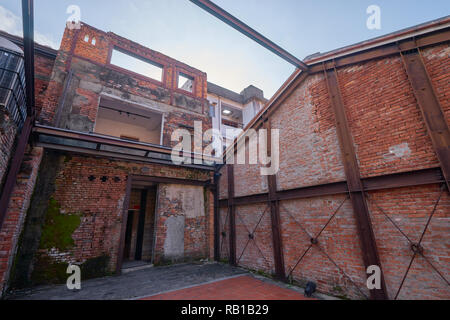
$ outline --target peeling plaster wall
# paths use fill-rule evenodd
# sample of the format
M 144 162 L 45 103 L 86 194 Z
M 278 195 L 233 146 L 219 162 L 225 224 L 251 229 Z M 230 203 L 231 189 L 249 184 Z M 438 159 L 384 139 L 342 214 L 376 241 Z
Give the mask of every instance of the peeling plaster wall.
M 169 184 L 159 184 L 158 197 L 155 262 L 176 261 L 182 261 L 188 259 L 204 258 L 208 257 L 209 251 L 208 245 L 209 241 L 208 222 L 210 211 L 207 203 L 208 199 L 203 187 L 196 186 Z

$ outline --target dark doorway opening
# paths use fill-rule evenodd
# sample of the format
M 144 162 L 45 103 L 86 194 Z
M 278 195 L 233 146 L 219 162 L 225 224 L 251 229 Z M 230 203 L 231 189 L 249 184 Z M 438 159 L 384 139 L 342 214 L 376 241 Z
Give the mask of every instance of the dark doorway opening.
M 155 224 L 156 196 L 156 185 L 152 185 L 144 188 L 133 188 L 130 193 L 129 206 L 125 235 L 123 254 L 123 269 L 132 268 L 151 264 L 153 259 Z

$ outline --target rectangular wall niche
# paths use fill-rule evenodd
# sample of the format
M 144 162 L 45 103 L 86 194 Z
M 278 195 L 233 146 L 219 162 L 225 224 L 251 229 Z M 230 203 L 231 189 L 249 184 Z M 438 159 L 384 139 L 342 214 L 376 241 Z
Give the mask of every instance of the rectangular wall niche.
M 162 118 L 162 114 L 158 113 L 146 108 L 121 102 L 120 100 L 115 101 L 101 98 L 94 130 L 95 133 L 120 138 L 124 140 L 161 145 Z

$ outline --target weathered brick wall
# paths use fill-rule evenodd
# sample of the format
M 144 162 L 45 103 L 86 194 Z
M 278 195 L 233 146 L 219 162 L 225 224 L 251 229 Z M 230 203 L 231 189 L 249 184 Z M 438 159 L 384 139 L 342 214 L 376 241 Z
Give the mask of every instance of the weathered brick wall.
M 268 274 L 272 274 L 274 270 L 271 223 L 270 216 L 270 209 L 267 204 L 259 204 L 255 205 L 238 206 L 236 209 L 236 259 L 240 262 L 237 264 L 253 270 L 263 271 Z M 250 239 L 250 234 L 253 234 L 253 239 Z
M 363 178 L 438 167 L 439 163 L 436 156 L 400 56 L 389 56 L 337 69 L 339 83 L 360 170 Z M 281 190 L 346 181 L 334 117 L 323 73 L 309 75 L 284 101 L 270 118 L 272 127 L 280 130 L 280 170 L 277 175 L 277 189 Z M 401 188 L 368 193 L 368 203 L 389 297 L 394 298 L 413 255 L 411 244 L 380 211 L 380 206 L 413 242 L 418 242 L 440 193 L 439 184 L 418 187 Z M 351 298 L 359 298 L 369 295 L 359 239 L 351 202 L 347 200 L 319 238 L 318 246 L 313 246 L 292 273 L 293 281 L 316 281 L 319 291 Z M 285 269 L 287 275 L 311 243 L 310 236 L 316 236 L 346 196 L 337 195 L 279 202 Z M 444 278 L 449 279 L 450 233 L 449 191 L 444 191 L 423 240 L 424 254 Z M 399 299 L 450 299 L 449 286 L 422 257 L 418 256 L 413 263 L 409 274 L 399 295 Z M 423 59 L 448 123 L 450 122 L 450 70 L 449 45 L 445 44 L 422 49 Z M 252 166 L 235 165 L 235 197 L 267 191 L 261 185 Z M 239 215 L 252 220 L 259 218 L 261 207 L 254 205 L 236 206 L 236 234 L 237 259 L 248 240 L 248 232 L 242 225 Z M 256 248 L 246 259 L 245 253 L 239 265 L 268 272 L 274 272 L 272 264 L 269 269 Z M 228 210 L 221 207 L 221 229 L 226 231 L 225 237 L 221 236 L 221 257 L 228 257 Z M 256 233 L 255 238 L 265 249 L 271 246 L 271 230 L 262 221 L 261 234 Z M 228 199 L 226 167 L 222 167 L 220 186 L 220 199 Z M 273 252 L 267 251 L 267 256 L 273 260 Z
M 48 258 L 39 260 L 47 262 L 49 256 L 53 262 L 75 263 L 81 264 L 89 260 L 105 255 L 110 257 L 109 270 L 113 272 L 117 261 L 122 223 L 122 212 L 125 196 L 127 176 L 130 174 L 195 179 L 203 181 L 211 178 L 211 173 L 201 170 L 162 165 L 133 163 L 81 156 L 66 155 L 57 174 L 55 182 L 55 191 L 51 197 L 57 205 L 59 214 L 66 215 L 75 215 L 80 217 L 80 223 L 70 236 L 75 242 L 64 251 L 40 247 L 39 254 Z M 197 214 L 202 215 L 197 218 L 186 218 L 184 238 L 184 252 L 186 258 L 197 257 L 208 258 L 209 246 L 208 235 L 210 226 L 206 223 L 209 218 L 208 208 L 212 199 L 206 198 L 204 202 L 205 206 Z M 157 213 L 158 217 L 166 215 L 184 215 L 187 198 L 175 198 L 167 199 L 164 195 L 165 185 L 161 185 L 163 195 L 159 195 Z M 155 262 L 159 262 L 164 256 L 164 244 L 166 236 L 164 222 L 157 220 L 156 233 L 157 240 Z M 132 201 L 132 206 L 141 199 L 135 197 Z M 186 190 L 191 187 L 182 185 Z
M 35 109 L 38 114 L 41 110 L 45 100 L 46 92 L 51 76 L 55 59 L 37 54 L 35 56 Z
M 439 166 L 438 162 L 419 109 L 400 57 L 384 58 L 340 69 L 338 74 L 344 103 L 346 107 L 346 114 L 354 141 L 362 177 L 374 176 Z
M 308 78 L 284 102 L 271 118 L 271 127 L 280 130 L 280 169 L 277 175 L 277 189 L 282 190 L 345 180 L 344 170 L 334 123 L 333 112 L 329 102 L 324 76 L 320 74 Z
M 113 96 L 118 100 L 146 106 L 157 111 L 164 113 L 163 144 L 169 146 L 175 145 L 170 140 L 172 132 L 177 128 L 194 127 L 194 121 L 202 121 L 205 130 L 212 127 L 211 120 L 208 114 L 206 95 L 206 74 L 183 63 L 110 32 L 104 32 L 84 24 L 80 30 L 66 30 L 55 63 L 45 99 L 43 99 L 43 109 L 40 119 L 41 123 L 57 125 L 64 128 L 81 131 L 93 131 L 101 95 Z M 143 59 L 148 59 L 163 66 L 163 77 L 161 82 L 121 68 L 110 63 L 112 49 L 117 47 Z M 178 89 L 177 82 L 179 72 L 192 76 L 195 80 L 193 93 Z M 73 72 L 70 84 L 65 94 L 62 93 L 69 79 L 69 69 Z M 84 40 L 87 35 L 89 39 L 88 43 Z M 55 123 L 58 119 L 54 116 L 59 115 L 59 122 Z M 95 46 L 91 41 L 95 37 Z
M 389 297 L 394 298 L 413 255 L 411 244 L 385 215 L 387 215 L 413 243 L 418 243 L 425 229 L 426 224 L 441 194 L 439 185 L 428 185 L 414 187 L 373 192 L 369 192 L 369 201 L 370 211 L 385 277 L 386 285 L 389 293 Z M 423 254 L 444 277 L 448 278 L 450 274 L 449 246 L 450 218 L 450 197 L 447 191 L 444 191 L 432 219 L 422 240 Z M 448 285 L 428 263 L 423 257 L 417 256 L 412 264 L 410 272 L 399 295 L 398 299 L 449 299 L 450 295 Z
M 12 266 L 22 228 L 32 195 L 43 152 L 42 148 L 35 148 L 27 150 L 12 193 L 6 217 L 0 232 L 0 297 L 6 288 L 9 274 Z
M 156 229 L 155 263 L 180 261 L 203 258 L 208 258 L 210 250 L 209 246 L 210 242 L 209 236 L 210 232 L 209 228 L 210 207 L 209 201 L 212 201 L 204 191 L 203 187 L 171 184 L 160 184 L 158 190 L 157 224 Z
M 297 200 L 284 201 L 280 202 L 280 213 L 286 276 L 292 272 L 291 277 L 302 284 L 307 280 L 316 282 L 320 290 L 337 296 L 355 298 L 362 298 L 369 295 L 368 291 L 365 285 L 366 278 L 356 226 L 351 203 L 344 194 L 335 196 L 319 197 Z M 311 243 L 311 237 L 315 238 L 337 210 L 337 213 L 317 239 L 320 250 L 315 245 L 306 252 Z M 355 284 L 348 280 L 346 275 L 350 277 Z M 339 267 L 334 265 L 333 261 L 337 263 Z M 300 260 L 305 251 L 305 256 Z

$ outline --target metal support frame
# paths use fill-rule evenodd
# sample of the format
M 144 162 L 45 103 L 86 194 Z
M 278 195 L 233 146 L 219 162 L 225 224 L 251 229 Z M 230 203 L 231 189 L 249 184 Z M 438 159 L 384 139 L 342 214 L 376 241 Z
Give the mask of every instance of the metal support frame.
M 275 268 L 275 276 L 280 280 L 286 280 L 285 272 L 282 241 L 280 213 L 279 209 L 280 205 L 279 201 L 276 196 L 277 186 L 276 175 L 270 175 L 266 178 L 268 179 L 269 197 L 269 202 L 271 217 L 272 240 Z M 264 124 L 264 126 L 267 131 L 267 146 L 268 154 L 271 158 L 271 126 L 270 119 L 267 119 Z
M 415 96 L 432 143 L 443 173 L 448 190 L 450 193 L 450 130 L 446 120 L 438 98 L 425 66 L 419 49 L 415 49 L 407 52 L 401 52 L 401 57 Z
M 279 46 L 250 27 L 246 24 L 215 4 L 211 1 L 207 0 L 189 0 L 198 6 L 224 22 L 238 31 L 272 52 L 291 64 L 300 69 L 305 71 L 309 68 L 306 64 Z
M 219 182 L 221 174 L 218 171 L 216 166 L 216 170 L 214 173 L 214 185 L 215 187 L 213 191 L 214 195 L 214 260 L 216 261 L 220 261 L 220 223 L 219 200 Z
M 409 263 L 406 271 L 402 278 L 400 285 L 394 298 L 395 301 L 397 299 L 402 289 L 411 267 L 417 255 L 421 256 L 430 266 L 446 284 L 450 287 L 450 282 L 446 278 L 444 274 L 436 267 L 424 253 L 424 249 L 422 246 L 422 242 L 425 234 L 435 213 L 438 206 L 442 197 L 445 187 L 445 183 L 443 183 L 440 189 L 439 195 L 427 220 L 427 222 L 424 228 L 419 241 L 414 243 L 408 236 L 400 227 L 381 207 L 375 200 L 373 197 L 368 197 L 368 201 L 372 203 L 408 242 L 413 253 L 413 255 Z
M 365 267 L 367 268 L 372 265 L 377 265 L 382 269 L 369 212 L 363 189 L 363 184 L 361 180 L 359 168 L 354 147 L 354 143 L 346 116 L 338 79 L 337 70 L 335 69 L 328 71 L 324 69 L 325 80 L 327 85 L 330 101 L 334 112 L 336 124 L 337 133 L 342 153 L 344 166 L 348 189 L 353 207 L 359 236 L 361 242 L 362 256 Z M 383 275 L 382 273 L 382 288 L 370 290 L 372 299 L 387 299 L 388 297 Z
M 431 184 L 438 184 L 445 181 L 440 168 L 427 169 L 387 175 L 362 179 L 363 187 L 363 191 L 369 191 L 386 190 L 390 189 Z M 281 200 L 290 200 L 332 195 L 344 194 L 348 193 L 347 182 L 337 182 L 334 183 L 284 190 L 276 192 L 276 199 Z M 263 193 L 254 195 L 234 197 L 234 204 L 236 205 L 260 203 L 269 201 L 269 197 L 268 193 Z M 219 200 L 219 207 L 226 207 L 228 203 L 226 199 Z

